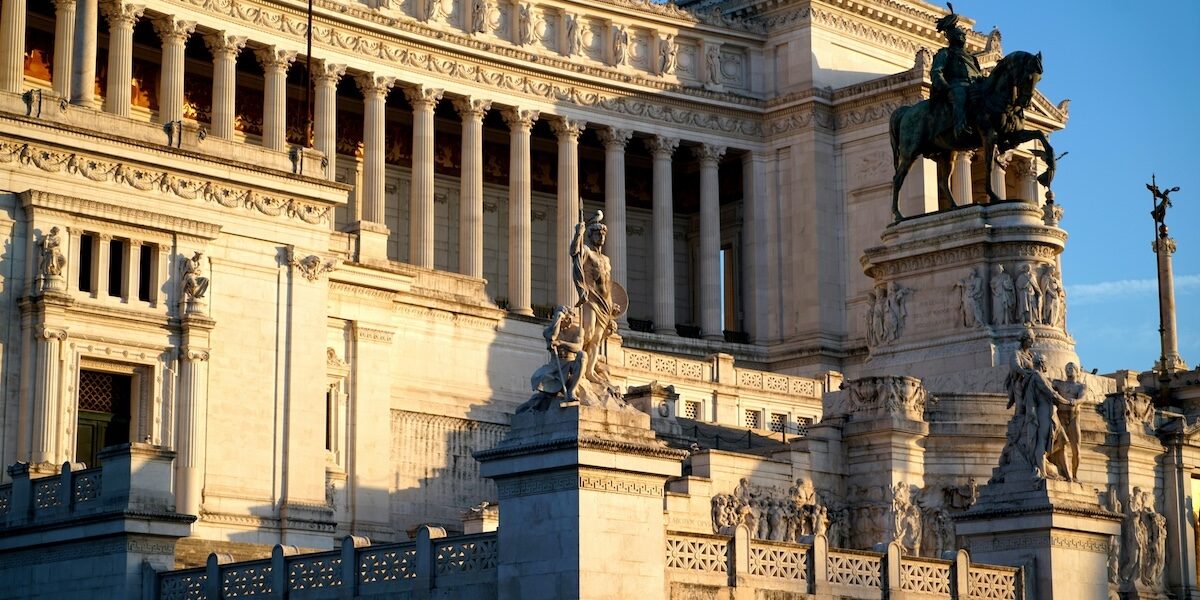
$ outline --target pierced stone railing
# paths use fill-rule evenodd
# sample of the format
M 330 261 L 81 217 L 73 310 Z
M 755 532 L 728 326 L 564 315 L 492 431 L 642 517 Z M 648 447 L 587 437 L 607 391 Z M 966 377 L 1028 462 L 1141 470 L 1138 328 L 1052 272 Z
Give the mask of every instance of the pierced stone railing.
M 824 536 L 812 536 L 812 544 L 798 544 L 750 539 L 747 529 L 739 526 L 731 536 L 671 532 L 667 535 L 666 556 L 668 583 L 680 585 L 747 587 L 758 590 L 800 591 L 824 597 L 884 598 L 897 596 L 962 600 L 1017 600 L 1023 580 L 1020 569 L 971 564 L 965 551 L 959 551 L 952 560 L 904 556 L 896 543 L 890 544 L 886 553 L 830 549 Z
M 300 554 L 292 547 L 276 545 L 270 559 L 225 564 L 221 555 L 211 554 L 205 567 L 158 573 L 155 599 L 160 600 L 220 600 L 228 598 L 289 598 L 295 600 L 315 600 L 416 594 L 421 590 L 449 590 L 461 597 L 486 599 L 495 596 L 498 550 L 497 535 L 493 532 L 448 538 L 440 528 L 425 527 L 421 529 L 415 542 L 374 545 L 364 538 L 347 537 L 339 550 Z

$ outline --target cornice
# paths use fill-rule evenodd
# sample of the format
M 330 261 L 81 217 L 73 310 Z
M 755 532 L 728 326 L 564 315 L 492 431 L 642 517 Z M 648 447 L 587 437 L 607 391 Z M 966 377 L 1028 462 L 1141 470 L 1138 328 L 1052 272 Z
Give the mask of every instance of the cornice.
M 221 229 L 220 225 L 183 218 L 160 212 L 153 212 L 76 197 L 63 195 L 37 190 L 28 190 L 20 194 L 23 206 L 49 209 L 75 215 L 81 215 L 104 221 L 110 221 L 120 224 L 154 228 L 164 232 L 185 234 L 213 241 L 219 236 Z

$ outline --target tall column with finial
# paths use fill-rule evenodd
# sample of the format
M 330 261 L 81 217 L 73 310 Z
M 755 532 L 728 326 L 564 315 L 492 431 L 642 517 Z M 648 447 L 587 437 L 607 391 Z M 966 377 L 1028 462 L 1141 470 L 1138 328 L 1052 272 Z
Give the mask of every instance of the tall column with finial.
M 566 117 L 555 117 L 551 122 L 552 129 L 556 135 L 558 143 L 557 222 L 557 237 L 555 259 L 560 266 L 556 269 L 556 303 L 565 306 L 575 306 L 577 295 L 574 285 L 572 270 L 562 266 L 570 255 L 570 244 L 573 238 L 576 223 L 580 221 L 580 202 L 578 190 L 578 138 L 587 124 L 583 121 Z
M 609 127 L 598 129 L 599 138 L 605 148 L 605 218 L 608 223 L 608 234 L 604 250 L 610 261 L 613 282 L 627 290 L 627 256 L 626 181 L 625 154 L 627 144 L 632 135 L 632 131 Z M 621 313 L 619 321 L 624 328 L 628 325 L 628 310 Z
M 443 93 L 443 89 L 415 86 L 404 88 L 405 94 L 413 109 L 413 138 L 410 219 L 410 262 L 417 266 L 431 269 L 435 267 L 434 158 L 434 110 Z
M 1162 346 L 1161 367 L 1164 372 L 1186 370 L 1187 366 L 1178 352 L 1178 348 L 1173 277 L 1172 255 L 1176 250 L 1176 241 L 1168 235 L 1168 230 L 1166 224 L 1160 224 L 1158 237 L 1152 246 L 1157 256 L 1161 327 L 1161 342 Z
M 700 271 L 699 275 L 700 293 L 700 324 L 704 338 L 714 340 L 724 340 L 721 289 L 722 273 L 720 263 L 720 231 L 719 182 L 718 167 L 719 161 L 726 151 L 726 147 L 709 144 L 703 144 L 694 148 L 694 153 L 700 164 Z
M 314 118 L 314 148 L 323 154 L 326 162 L 326 178 L 332 181 L 336 179 L 336 161 L 337 157 L 336 140 L 337 100 L 337 86 L 346 69 L 346 65 L 336 64 L 322 61 L 315 66 L 313 75 L 315 91 Z
M 272 46 L 258 48 L 255 52 L 264 72 L 264 100 L 262 134 L 262 144 L 265 148 L 283 151 L 286 146 L 286 79 L 288 68 L 297 56 L 295 51 L 285 50 Z
M 105 111 L 120 116 L 129 116 L 131 103 L 133 32 L 134 26 L 141 17 L 145 7 L 140 5 L 129 4 L 121 0 L 110 0 L 104 2 L 101 7 L 110 25 L 108 56 L 108 73 L 105 102 Z
M 75 43 L 76 9 L 76 0 L 55 0 L 55 40 L 52 75 L 52 86 L 56 95 L 65 98 L 70 98 L 71 94 L 72 68 L 72 61 Z
M 466 276 L 483 278 L 483 120 L 491 105 L 490 100 L 461 97 L 455 99 L 453 103 L 462 120 L 461 178 L 459 216 L 459 271 Z
M 654 294 L 654 327 L 656 333 L 675 334 L 675 301 L 673 183 L 672 156 L 679 143 L 678 139 L 657 135 L 645 141 L 653 156 L 652 226 L 654 243 Z
M 515 107 L 503 110 L 502 115 L 510 130 L 509 214 L 508 219 L 509 245 L 508 259 L 509 275 L 509 310 L 519 314 L 532 315 L 531 281 L 532 229 L 530 145 L 530 136 L 533 124 L 539 116 L 539 110 L 520 109 Z
M 177 19 L 172 16 L 163 16 L 153 20 L 153 24 L 162 41 L 162 56 L 159 101 L 159 122 L 164 123 L 171 123 L 182 119 L 184 99 L 184 54 L 186 41 L 195 29 L 196 22 Z

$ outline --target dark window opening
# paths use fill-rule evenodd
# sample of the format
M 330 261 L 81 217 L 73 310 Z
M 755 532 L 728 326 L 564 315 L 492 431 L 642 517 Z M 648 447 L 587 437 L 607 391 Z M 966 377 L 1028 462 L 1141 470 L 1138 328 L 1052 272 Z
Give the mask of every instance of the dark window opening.
M 107 292 L 109 296 L 120 297 L 123 295 L 122 291 L 124 288 L 124 276 L 125 250 L 128 244 L 124 241 L 114 239 L 109 242 L 108 284 Z
M 91 292 L 94 286 L 94 251 L 95 239 L 93 235 L 89 234 L 81 234 L 80 239 L 78 269 L 78 287 L 80 291 Z
M 153 254 L 152 246 L 144 245 L 139 247 L 138 278 L 138 300 L 146 302 L 151 302 Z
M 134 376 L 100 371 L 81 370 L 79 379 L 77 440 L 76 445 L 76 461 L 85 463 L 89 467 L 99 466 L 98 454 L 103 448 L 130 442 L 131 400 Z

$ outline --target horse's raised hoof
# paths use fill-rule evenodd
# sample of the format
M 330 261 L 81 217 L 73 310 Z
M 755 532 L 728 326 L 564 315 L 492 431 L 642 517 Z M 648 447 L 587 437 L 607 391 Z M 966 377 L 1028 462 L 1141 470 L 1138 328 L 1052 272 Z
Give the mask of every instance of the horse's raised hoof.
M 893 212 L 894 222 L 898 222 L 904 218 L 901 213 L 897 210 L 894 209 Z

